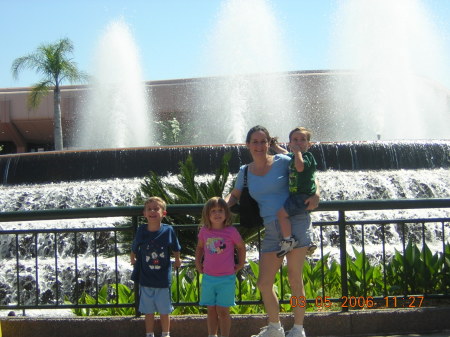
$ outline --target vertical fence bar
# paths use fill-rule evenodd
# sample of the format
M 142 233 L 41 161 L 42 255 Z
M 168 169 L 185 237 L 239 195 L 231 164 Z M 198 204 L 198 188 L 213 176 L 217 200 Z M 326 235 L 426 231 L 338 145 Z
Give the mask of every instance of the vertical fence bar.
M 55 289 L 56 295 L 56 304 L 59 304 L 59 298 L 58 271 L 58 255 L 57 238 L 58 240 L 57 232 L 54 232 L 54 250 L 55 268 L 55 285 L 56 291 Z
M 237 273 L 236 277 L 238 282 L 238 301 L 241 302 L 242 302 L 242 270 L 241 270 Z
M 425 223 L 423 222 L 421 223 L 422 241 L 422 247 L 423 265 L 423 269 L 422 273 L 424 276 L 425 285 L 424 288 L 424 294 L 428 294 L 428 290 L 431 285 L 431 276 L 427 270 L 427 261 L 426 257 L 427 253 L 425 249 L 426 245 L 425 228 Z
M 403 270 L 403 295 L 406 296 L 408 291 L 407 290 L 407 286 L 408 282 L 406 281 L 408 276 L 407 273 L 408 275 L 406 268 L 407 263 L 406 256 L 406 247 L 405 228 L 405 223 L 403 222 L 401 223 L 402 231 L 402 246 L 403 250 L 402 254 Z
M 97 231 L 94 230 L 93 235 L 94 233 L 94 256 L 95 276 L 95 285 L 96 293 L 95 297 L 97 306 L 99 303 L 99 285 L 98 278 L 99 280 L 98 269 L 98 261 L 97 242 Z
M 346 228 L 345 211 L 339 210 L 338 214 L 339 214 L 338 218 L 339 230 L 340 253 L 341 269 L 341 298 L 348 298 L 348 286 L 347 263 L 346 239 Z M 347 312 L 348 310 L 348 306 L 342 306 L 342 311 Z
M 114 230 L 114 242 L 115 262 L 115 278 L 116 300 L 116 304 L 119 304 L 119 288 L 118 290 L 119 284 L 119 277 L 118 258 L 118 250 L 117 241 L 118 243 L 117 236 L 117 232 L 118 231 Z
M 441 222 L 442 228 L 442 247 L 443 265 L 444 277 L 444 281 L 442 285 L 443 288 L 442 291 L 443 294 L 447 294 L 449 293 L 450 281 L 450 267 L 447 263 L 446 249 L 445 236 L 445 222 L 443 221 Z
M 34 249 L 35 257 L 35 278 L 36 282 L 35 297 L 36 295 L 35 301 L 35 305 L 38 306 L 39 302 L 39 282 L 38 263 L 38 251 L 37 247 L 38 243 L 37 236 L 38 238 L 38 233 L 35 233 L 34 236 L 35 245 Z
M 320 254 L 322 263 L 321 266 L 321 280 L 322 292 L 322 296 L 324 299 L 326 295 L 325 286 L 325 266 L 323 262 L 324 253 L 323 246 L 323 226 L 320 226 Z
M 135 317 L 139 317 L 140 316 L 139 309 L 139 282 L 134 282 L 135 303 Z M 132 222 L 133 234 L 133 238 L 134 238 L 137 231 L 138 225 L 138 216 L 132 216 Z
M 179 283 L 180 279 L 179 274 L 179 269 L 184 267 L 183 263 L 182 266 L 179 268 L 175 268 L 175 271 L 171 271 L 175 273 L 176 285 L 176 303 L 179 303 L 180 301 L 180 287 Z M 176 233 L 176 237 L 179 238 L 180 236 L 181 230 L 180 230 L 176 227 L 174 227 L 175 233 Z M 171 293 L 171 288 L 170 291 Z
M 16 260 L 16 272 L 17 292 L 17 302 L 19 306 L 21 305 L 20 288 L 20 275 L 19 270 L 20 272 L 19 257 L 19 242 L 18 235 L 20 234 L 15 234 L 16 252 L 15 250 Z M 23 314 L 25 317 L 25 311 L 24 309 Z
M 180 293 L 180 281 L 179 272 L 179 268 L 175 268 L 176 285 L 176 289 L 177 301 L 179 304 L 181 296 Z M 197 282 L 197 288 L 200 283 L 199 280 L 199 274 L 200 273 L 196 272 Z M 181 231 L 177 229 L 176 230 L 176 235 L 178 239 L 180 236 Z M 181 252 L 180 253 L 181 255 Z
M 386 265 L 386 248 L 385 237 L 386 239 L 385 232 L 385 224 L 383 224 L 381 225 L 382 237 L 382 251 L 383 271 L 383 286 L 384 296 L 386 296 L 388 295 L 387 290 L 387 284 Z
M 366 278 L 367 274 L 366 267 L 366 263 L 365 242 L 365 235 L 364 224 L 361 224 L 362 242 L 362 266 L 363 286 L 363 294 L 366 299 L 367 297 L 367 282 Z
M 75 262 L 74 260 L 75 266 L 75 297 L 76 305 L 79 305 L 80 292 L 79 285 L 79 278 L 78 259 L 78 239 L 77 232 L 74 232 L 74 256 Z
M 279 285 L 280 283 L 279 290 L 279 308 L 281 312 L 281 310 L 282 302 L 284 298 L 284 291 L 283 286 L 284 282 L 283 277 L 283 263 L 281 263 L 279 270 Z
M 258 261 L 262 260 L 261 259 L 261 229 L 259 229 L 258 232 L 257 240 L 258 240 L 257 246 L 258 248 Z M 262 295 L 260 291 L 259 294 L 259 301 L 262 301 Z M 259 275 L 256 277 L 259 278 Z
M 196 271 L 195 273 L 197 282 L 197 303 L 199 303 L 200 299 L 201 292 L 200 281 L 200 273 Z M 178 294 L 178 299 L 180 299 L 179 288 L 179 287 L 177 288 Z M 179 282 L 178 283 L 179 285 Z

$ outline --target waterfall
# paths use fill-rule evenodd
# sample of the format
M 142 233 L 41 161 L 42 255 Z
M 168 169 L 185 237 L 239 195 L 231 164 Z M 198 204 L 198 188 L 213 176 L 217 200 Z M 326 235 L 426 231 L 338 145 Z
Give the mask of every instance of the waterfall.
M 4 185 L 8 185 L 105 179 L 143 177 L 151 170 L 162 176 L 178 172 L 179 162 L 184 160 L 191 154 L 199 174 L 208 174 L 218 168 L 224 153 L 232 152 L 232 157 L 229 163 L 230 172 L 236 173 L 240 166 L 251 161 L 249 154 L 244 145 L 209 145 L 206 146 L 148 147 L 138 148 L 32 153 L 28 154 L 0 156 L 0 176 Z M 356 142 L 315 143 L 310 150 L 318 161 L 318 170 L 371 170 L 394 169 L 421 169 L 446 168 L 450 167 L 450 140 L 435 141 L 408 141 L 390 142 L 386 141 Z M 58 161 L 58 165 L 53 164 Z

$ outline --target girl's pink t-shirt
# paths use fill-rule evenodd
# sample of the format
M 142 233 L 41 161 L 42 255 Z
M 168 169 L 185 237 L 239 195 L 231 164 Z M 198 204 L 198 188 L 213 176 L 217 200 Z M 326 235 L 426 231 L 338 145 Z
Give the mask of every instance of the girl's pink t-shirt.
M 214 229 L 209 229 L 205 227 L 201 228 L 198 235 L 198 239 L 204 243 L 204 253 L 203 272 L 208 275 L 213 276 L 218 276 L 231 275 L 235 273 L 234 268 L 235 265 L 234 258 L 235 245 L 243 241 L 236 227 L 230 226 L 220 230 Z

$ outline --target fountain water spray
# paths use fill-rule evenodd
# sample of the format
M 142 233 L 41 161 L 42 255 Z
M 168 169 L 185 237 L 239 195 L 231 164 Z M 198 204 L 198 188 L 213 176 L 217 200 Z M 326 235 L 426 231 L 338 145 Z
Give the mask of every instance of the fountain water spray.
M 337 101 L 342 102 L 342 107 L 335 107 L 334 116 L 341 140 L 375 140 L 378 134 L 382 139 L 444 139 L 448 137 L 447 126 L 450 122 L 449 89 L 440 84 L 447 80 L 449 70 L 439 33 L 427 11 L 418 0 L 399 0 L 394 2 L 387 0 L 372 0 L 368 1 L 351 0 L 341 3 L 336 15 L 335 37 L 332 53 L 336 68 L 355 70 L 348 76 L 342 75 L 342 81 L 338 81 L 335 91 Z
M 202 144 L 243 143 L 248 128 L 258 124 L 269 126 L 272 133 L 279 136 L 286 136 L 295 123 L 293 117 L 293 107 L 291 90 L 285 76 L 278 74 L 286 68 L 286 54 L 282 41 L 280 30 L 269 4 L 264 0 L 251 0 L 247 1 L 229 0 L 224 3 L 219 14 L 217 23 L 211 34 L 207 50 L 208 67 L 210 72 L 224 77 L 217 78 L 207 81 L 199 104 L 200 108 L 195 123 L 199 128 L 198 142 Z M 211 133 L 210 128 L 214 128 L 217 132 Z M 281 113 L 284 118 L 279 118 Z
M 140 65 L 138 49 L 133 39 L 130 29 L 124 21 L 115 21 L 108 25 L 100 40 L 95 54 L 94 75 L 92 88 L 89 92 L 86 108 L 81 117 L 76 146 L 89 149 L 102 148 L 132 147 L 153 145 L 152 135 L 151 112 Z

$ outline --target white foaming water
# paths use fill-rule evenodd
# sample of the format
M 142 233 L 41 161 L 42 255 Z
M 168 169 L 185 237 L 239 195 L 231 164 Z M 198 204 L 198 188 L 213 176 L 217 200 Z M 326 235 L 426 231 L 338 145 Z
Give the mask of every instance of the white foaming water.
M 354 70 L 355 72 L 342 77 L 335 89 L 336 100 L 343 107 L 335 107 L 334 117 L 336 125 L 347 132 L 340 132 L 340 139 L 351 140 L 360 140 L 375 139 L 380 134 L 382 139 L 444 139 L 448 137 L 448 127 L 450 119 L 449 89 L 438 82 L 446 83 L 450 74 L 448 59 L 440 33 L 428 11 L 418 0 L 370 0 L 366 1 L 350 0 L 341 3 L 336 14 L 336 21 L 334 41 L 331 52 L 336 68 Z
M 208 46 L 205 53 L 206 64 L 211 74 L 223 76 L 212 81 L 207 81 L 199 99 L 198 109 L 195 124 L 199 126 L 198 144 L 242 143 L 245 139 L 246 133 L 250 127 L 258 124 L 269 125 L 272 132 L 278 135 L 286 135 L 295 123 L 291 89 L 285 77 L 275 74 L 286 69 L 287 64 L 285 47 L 282 42 L 282 35 L 272 9 L 266 0 L 229 0 L 224 2 L 217 19 L 217 23 L 210 36 Z M 211 126 L 220 125 L 220 133 L 209 133 Z
M 85 110 L 81 114 L 75 142 L 75 146 L 85 149 L 132 147 L 154 145 L 152 124 L 151 110 L 141 69 L 138 50 L 129 27 L 124 21 L 115 21 L 108 25 L 104 33 L 100 39 L 95 53 L 94 72 L 92 87 L 88 94 L 88 101 Z
M 336 171 L 327 171 L 318 173 L 321 191 L 321 200 L 355 200 L 382 199 L 386 200 L 430 198 L 450 198 L 450 169 L 436 169 L 433 170 L 352 171 L 348 172 Z M 350 221 L 357 220 L 369 220 L 437 218 L 450 216 L 450 208 L 442 209 L 383 210 L 377 211 L 360 211 L 346 212 L 346 219 Z M 353 245 L 359 252 L 362 248 L 362 243 L 364 239 L 365 251 L 371 259 L 380 260 L 382 251 L 382 237 L 380 227 L 376 225 L 369 225 L 364 227 L 364 235 L 360 226 L 347 227 L 347 246 Z M 397 224 L 392 224 L 386 227 L 385 246 L 387 256 L 392 255 L 396 250 L 402 251 L 401 235 L 403 229 Z M 438 222 L 426 225 L 425 237 L 426 243 L 433 252 L 442 251 L 442 224 Z M 331 226 L 326 229 L 323 234 L 324 253 L 330 252 L 332 256 L 338 256 L 338 226 Z M 405 232 L 406 241 L 412 239 L 421 244 L 422 231 L 420 225 L 408 226 Z M 312 212 L 312 221 L 337 220 L 337 212 Z M 444 235 L 447 244 L 450 243 L 450 224 L 446 223 L 444 227 Z M 316 229 L 314 234 L 318 243 L 320 231 Z M 320 257 L 318 249 L 313 257 Z M 352 255 L 352 251 L 348 248 L 348 253 Z
M 424 170 L 344 171 L 335 171 L 331 170 L 318 172 L 322 200 L 350 200 L 385 199 L 450 198 L 450 169 L 440 169 Z M 140 190 L 141 178 L 132 178 L 130 179 L 116 179 L 57 183 L 34 185 L 0 186 L 0 212 L 55 209 L 125 206 L 133 205 L 133 201 L 136 195 Z M 3 230 L 15 228 L 54 228 L 105 227 L 118 222 L 120 218 L 108 218 L 104 219 L 81 219 L 50 221 L 37 221 L 19 224 L 12 222 L 1 224 Z M 443 214 L 441 210 L 430 210 L 383 211 L 374 211 L 378 219 L 385 219 L 393 216 L 392 211 L 399 219 L 406 216 L 419 217 L 436 217 Z M 335 219 L 335 212 L 312 212 L 313 220 Z M 369 217 L 372 212 L 351 212 L 349 219 L 361 219 Z M 169 175 L 162 180 L 173 184 L 178 182 L 175 176 Z M 198 176 L 198 182 L 203 182 L 213 179 L 212 175 Z M 230 184 L 233 177 L 229 177 Z

